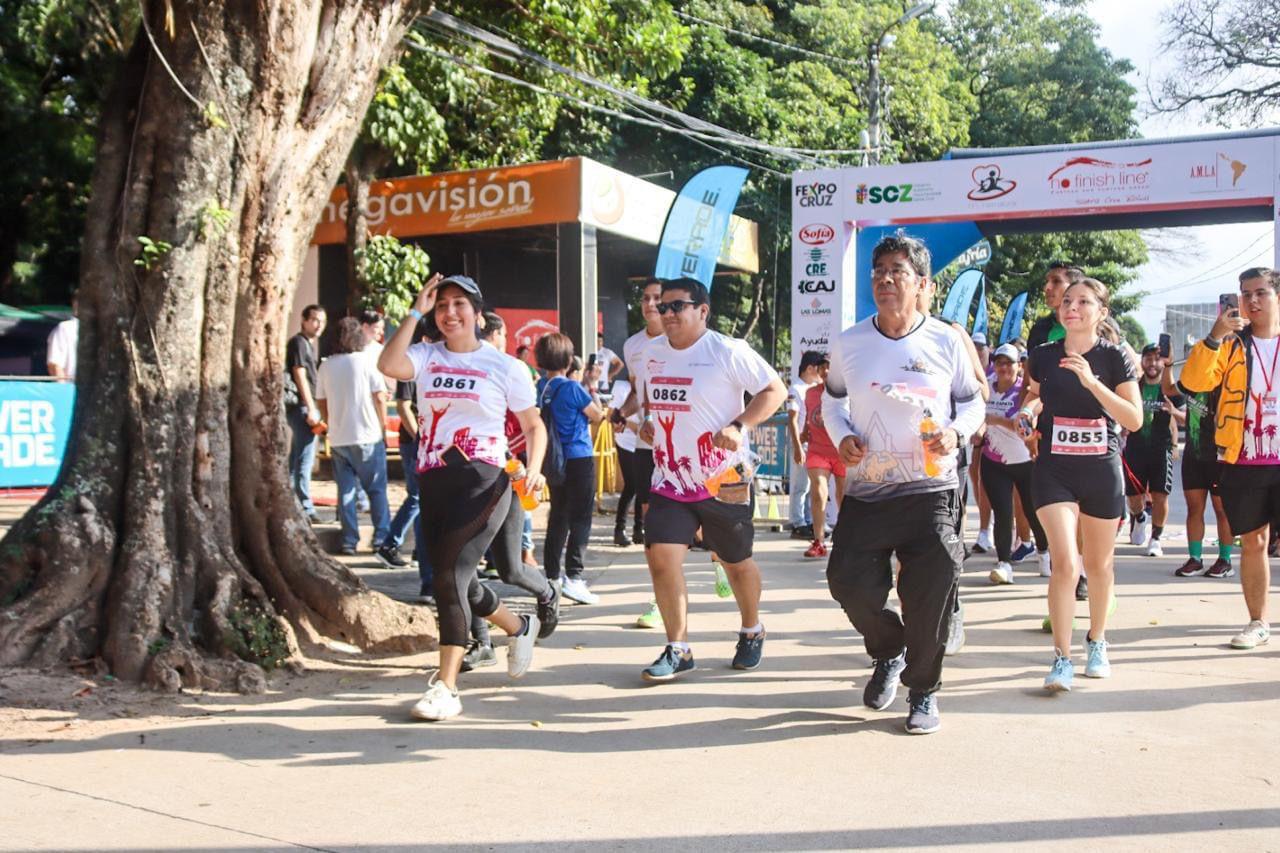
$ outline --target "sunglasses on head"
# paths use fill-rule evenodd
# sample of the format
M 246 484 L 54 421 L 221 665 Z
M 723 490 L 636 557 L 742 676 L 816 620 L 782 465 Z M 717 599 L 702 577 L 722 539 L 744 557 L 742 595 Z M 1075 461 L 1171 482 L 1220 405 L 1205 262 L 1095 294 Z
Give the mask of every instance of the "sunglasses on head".
M 687 306 L 695 306 L 701 304 L 700 302 L 684 300 L 673 300 L 669 302 L 661 302 L 657 305 L 657 309 L 660 314 L 664 315 L 670 312 L 678 314 L 682 312 Z

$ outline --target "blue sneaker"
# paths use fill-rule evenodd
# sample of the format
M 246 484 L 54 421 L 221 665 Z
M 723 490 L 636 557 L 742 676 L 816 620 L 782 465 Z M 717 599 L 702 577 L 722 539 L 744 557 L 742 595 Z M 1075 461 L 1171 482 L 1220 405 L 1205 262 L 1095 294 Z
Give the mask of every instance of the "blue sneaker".
M 678 675 L 696 669 L 695 663 L 691 652 L 687 652 L 682 655 L 671 645 L 667 645 L 654 663 L 642 671 L 642 678 L 647 681 L 661 682 L 674 680 Z
M 900 654 L 893 658 L 876 660 L 874 673 L 864 688 L 863 702 L 865 706 L 877 710 L 882 710 L 892 703 L 896 695 L 900 676 L 905 667 L 905 654 Z
M 1023 542 L 1019 547 L 1012 552 L 1010 561 L 1014 563 L 1020 563 L 1028 557 L 1036 554 L 1036 549 L 1034 543 L 1030 542 Z
M 1045 678 L 1044 687 L 1048 692 L 1070 692 L 1072 686 L 1074 667 L 1069 657 L 1055 653 L 1055 659 L 1050 674 Z
M 1086 636 L 1087 662 L 1085 676 L 1091 678 L 1108 678 L 1111 674 L 1111 668 L 1107 654 L 1107 644 L 1105 640 L 1095 641 Z
M 758 667 L 761 661 L 763 647 L 766 636 L 766 632 L 762 630 L 757 634 L 749 634 L 739 632 L 737 645 L 731 668 L 738 670 L 752 670 Z

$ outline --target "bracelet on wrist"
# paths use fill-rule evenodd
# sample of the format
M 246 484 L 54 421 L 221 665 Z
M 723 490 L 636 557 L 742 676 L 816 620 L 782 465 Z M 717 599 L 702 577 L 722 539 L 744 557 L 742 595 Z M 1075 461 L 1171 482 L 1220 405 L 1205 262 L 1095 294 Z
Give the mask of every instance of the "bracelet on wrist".
M 420 321 L 424 316 L 423 312 L 420 311 L 415 308 L 409 308 L 408 314 L 413 317 L 417 320 Z

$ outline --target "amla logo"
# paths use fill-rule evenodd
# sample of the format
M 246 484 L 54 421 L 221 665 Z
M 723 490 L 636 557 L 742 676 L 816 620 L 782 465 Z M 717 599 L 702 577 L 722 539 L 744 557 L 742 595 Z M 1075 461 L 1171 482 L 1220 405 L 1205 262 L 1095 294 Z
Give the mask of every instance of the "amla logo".
M 837 188 L 836 184 L 832 183 L 817 182 L 807 185 L 796 185 L 795 190 L 795 195 L 801 207 L 826 207 L 832 205 Z
M 813 224 L 805 226 L 798 231 L 798 236 L 801 242 L 814 246 L 818 246 L 823 245 L 833 240 L 835 236 L 834 228 L 825 224 Z
M 865 184 L 858 184 L 855 193 L 855 200 L 857 204 L 871 204 L 909 202 L 913 201 L 912 194 L 913 184 L 908 184 L 881 186 L 869 186 Z

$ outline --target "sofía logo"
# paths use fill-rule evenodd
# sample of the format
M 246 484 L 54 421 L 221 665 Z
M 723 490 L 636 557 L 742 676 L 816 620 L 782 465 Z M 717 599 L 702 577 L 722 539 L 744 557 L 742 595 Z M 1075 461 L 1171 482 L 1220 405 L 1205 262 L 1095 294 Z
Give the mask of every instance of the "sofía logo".
M 813 224 L 802 227 L 798 233 L 799 240 L 809 245 L 816 246 L 823 245 L 833 240 L 835 236 L 834 228 L 825 224 Z

